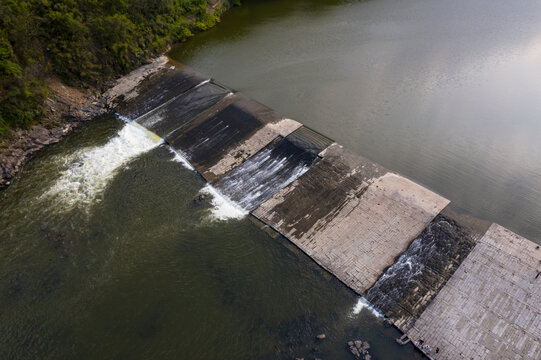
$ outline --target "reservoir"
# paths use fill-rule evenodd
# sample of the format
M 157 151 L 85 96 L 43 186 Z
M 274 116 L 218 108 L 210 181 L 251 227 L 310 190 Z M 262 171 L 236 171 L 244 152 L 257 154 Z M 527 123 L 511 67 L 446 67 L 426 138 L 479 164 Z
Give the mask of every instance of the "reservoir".
M 174 49 L 170 56 L 248 95 L 273 109 L 314 129 L 354 151 L 435 191 L 476 216 L 498 223 L 536 242 L 541 243 L 541 146 L 539 142 L 541 103 L 541 66 L 541 2 L 527 0 L 516 3 L 503 0 L 454 1 L 450 0 L 298 1 L 246 1 L 245 6 L 232 10 L 217 27 Z
M 268 231 L 241 207 L 226 201 L 156 135 L 137 125 L 108 114 L 31 160 L 11 187 L 0 193 L 0 358 L 13 359 L 149 359 L 235 359 L 352 358 L 344 343 L 353 339 L 369 340 L 374 359 L 420 359 L 411 346 L 399 346 L 394 340 L 401 333 L 385 326 L 375 310 L 282 237 Z M 539 243 L 541 183 L 540 148 L 537 143 L 540 85 L 535 82 L 541 55 L 539 7 L 534 1 L 513 6 L 500 2 L 375 1 L 368 2 L 346 1 L 248 1 L 225 16 L 221 25 L 172 50 L 171 56 L 368 157 L 431 188 L 476 215 L 496 221 Z M 169 129 L 162 123 L 154 124 L 162 137 Z M 221 190 L 234 191 L 228 183 L 215 185 Z M 322 342 L 314 337 L 323 332 L 327 338 Z M 238 193 L 238 203 L 251 207 Z M 149 127 L 153 117 L 142 114 Z

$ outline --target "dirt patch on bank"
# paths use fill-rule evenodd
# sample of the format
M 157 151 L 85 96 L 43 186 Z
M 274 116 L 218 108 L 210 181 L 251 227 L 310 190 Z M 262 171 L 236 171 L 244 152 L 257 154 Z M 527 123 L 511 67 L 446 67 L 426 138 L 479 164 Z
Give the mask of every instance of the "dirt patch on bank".
M 106 111 L 104 104 L 94 90 L 89 90 L 85 92 L 63 84 L 58 78 L 48 78 L 47 83 L 50 90 L 49 97 L 46 99 L 44 113 L 39 125 L 35 125 L 28 129 L 15 129 L 0 137 L 0 188 L 10 185 L 10 181 L 20 170 L 26 161 L 35 153 L 47 145 L 59 142 L 62 138 L 79 125 Z

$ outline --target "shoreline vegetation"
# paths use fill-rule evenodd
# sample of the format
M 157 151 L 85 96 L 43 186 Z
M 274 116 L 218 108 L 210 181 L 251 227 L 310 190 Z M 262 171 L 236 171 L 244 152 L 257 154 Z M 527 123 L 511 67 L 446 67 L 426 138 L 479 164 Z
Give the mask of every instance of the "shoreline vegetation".
M 80 124 L 106 111 L 106 104 L 101 98 L 103 93 L 114 84 L 114 80 L 145 64 L 167 51 L 172 44 L 183 42 L 197 33 L 209 29 L 219 22 L 222 14 L 231 7 L 240 4 L 238 0 L 27 0 L 5 0 L 0 3 L 0 188 L 10 185 L 10 179 L 16 175 L 26 160 L 46 145 L 60 141 L 63 137 Z

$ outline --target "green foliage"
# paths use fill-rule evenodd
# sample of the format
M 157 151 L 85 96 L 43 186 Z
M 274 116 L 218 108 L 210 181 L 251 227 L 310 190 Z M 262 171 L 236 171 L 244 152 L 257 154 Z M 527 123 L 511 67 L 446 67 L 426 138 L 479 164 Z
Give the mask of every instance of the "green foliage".
M 138 66 L 148 58 L 164 51 L 172 43 L 186 40 L 195 32 L 207 29 L 215 25 L 219 14 L 207 14 L 207 0 L 0 0 L 0 135 L 10 126 L 23 126 L 39 119 L 46 94 L 44 79 L 51 74 L 55 74 L 71 85 L 88 86 L 101 86 L 105 80 L 126 73 Z

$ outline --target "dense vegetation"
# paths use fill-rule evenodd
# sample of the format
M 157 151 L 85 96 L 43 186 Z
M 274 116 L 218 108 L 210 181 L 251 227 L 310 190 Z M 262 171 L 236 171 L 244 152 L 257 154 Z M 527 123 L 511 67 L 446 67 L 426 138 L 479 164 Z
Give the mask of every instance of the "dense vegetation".
M 173 42 L 182 41 L 191 36 L 193 32 L 206 29 L 214 25 L 220 9 L 212 14 L 207 14 L 207 0 L 0 0 L 0 135 L 12 126 L 23 126 L 40 119 L 47 90 L 44 79 L 53 73 L 69 84 L 81 86 L 101 86 L 106 80 L 135 68 L 147 59 L 163 51 Z

